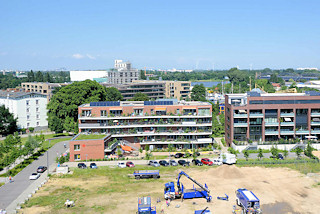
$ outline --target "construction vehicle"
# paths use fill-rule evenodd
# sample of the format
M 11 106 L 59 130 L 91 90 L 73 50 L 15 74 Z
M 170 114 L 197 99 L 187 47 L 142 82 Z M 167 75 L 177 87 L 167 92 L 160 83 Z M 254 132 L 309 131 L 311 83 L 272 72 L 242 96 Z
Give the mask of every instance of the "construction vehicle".
M 135 170 L 133 174 L 134 178 L 138 180 L 141 178 L 152 178 L 156 179 L 160 178 L 159 170 Z
M 151 199 L 148 195 L 148 197 L 142 197 L 138 199 L 138 209 L 137 214 L 157 214 L 156 209 L 156 207 L 151 207 Z
M 174 182 L 169 182 L 165 184 L 164 193 L 164 197 L 166 200 L 169 199 L 173 199 L 180 198 L 185 199 L 202 198 L 206 198 L 207 202 L 210 202 L 212 198 L 210 195 L 210 191 L 207 186 L 206 183 L 204 186 L 200 184 L 195 180 L 185 173 L 186 172 L 181 171 L 178 175 L 177 180 L 177 192 L 174 185 Z M 183 176 L 185 176 L 198 186 L 201 188 L 196 188 L 195 189 L 194 184 L 192 189 L 185 189 L 184 185 L 180 183 L 181 176 L 185 175 Z
M 258 198 L 250 191 L 246 189 L 243 188 L 236 190 L 236 204 L 242 208 L 242 213 L 248 214 L 246 213 L 255 214 L 261 214 L 262 212 L 260 208 L 260 202 Z
M 209 208 L 207 207 L 203 210 L 196 210 L 194 214 L 211 214 L 211 211 L 207 209 Z

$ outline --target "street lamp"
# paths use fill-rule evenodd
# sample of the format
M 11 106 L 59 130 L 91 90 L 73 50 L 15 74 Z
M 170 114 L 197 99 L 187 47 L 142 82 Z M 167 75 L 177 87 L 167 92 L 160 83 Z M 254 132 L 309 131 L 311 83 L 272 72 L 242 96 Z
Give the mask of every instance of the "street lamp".
M 49 155 L 50 141 L 52 140 L 49 139 L 48 147 L 47 152 L 47 176 L 49 176 Z

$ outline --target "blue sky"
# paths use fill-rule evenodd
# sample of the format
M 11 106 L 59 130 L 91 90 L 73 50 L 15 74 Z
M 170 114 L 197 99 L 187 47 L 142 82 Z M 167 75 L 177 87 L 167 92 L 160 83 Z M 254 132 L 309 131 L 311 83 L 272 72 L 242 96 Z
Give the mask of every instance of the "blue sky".
M 64 67 L 68 69 L 103 69 L 112 67 L 114 59 L 130 60 L 135 68 L 183 68 L 187 69 L 204 68 L 226 69 L 232 67 L 249 68 L 250 64 L 255 68 L 320 67 L 320 1 L 314 0 L 270 0 L 266 1 L 252 0 L 210 0 L 206 1 L 172 0 L 130 0 L 126 1 L 98 0 L 87 1 L 81 0 L 28 1 L 6 0 L 0 0 L 0 69 L 55 69 Z

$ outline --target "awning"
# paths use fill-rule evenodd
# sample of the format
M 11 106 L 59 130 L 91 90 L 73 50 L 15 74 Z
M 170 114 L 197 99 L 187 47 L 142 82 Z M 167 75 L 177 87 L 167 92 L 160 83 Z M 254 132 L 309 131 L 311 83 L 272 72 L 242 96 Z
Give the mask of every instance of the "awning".
M 112 107 L 108 110 L 122 110 L 122 107 Z
M 166 111 L 166 107 L 157 107 L 156 106 L 155 111 Z
M 291 122 L 291 118 L 284 118 L 284 121 L 287 122 Z
M 115 123 L 116 123 L 119 121 L 117 120 L 112 121 Z
M 239 110 L 239 113 L 244 113 L 245 115 L 246 111 L 247 110 Z
M 305 136 L 305 138 L 310 139 L 317 139 L 317 137 L 315 136 Z
M 132 150 L 133 149 L 129 146 L 127 146 L 121 145 L 121 148 L 122 150 L 131 152 Z
M 313 122 L 320 122 L 320 118 L 315 118 L 314 117 Z
M 183 109 L 196 109 L 196 107 L 183 107 Z

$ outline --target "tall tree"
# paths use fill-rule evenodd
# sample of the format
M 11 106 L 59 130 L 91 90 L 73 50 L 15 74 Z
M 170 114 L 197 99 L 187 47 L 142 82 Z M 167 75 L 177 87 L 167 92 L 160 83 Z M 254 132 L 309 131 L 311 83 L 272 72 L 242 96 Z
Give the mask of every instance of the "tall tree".
M 51 77 L 49 72 L 46 72 L 44 77 L 44 81 L 47 82 L 49 82 L 50 84 L 51 80 Z
M 17 131 L 18 127 L 17 126 L 17 118 L 14 118 L 14 115 L 8 111 L 10 110 L 8 109 L 3 105 L 1 105 L 0 108 L 0 135 L 5 135 L 12 134 Z
M 145 80 L 146 80 L 145 70 L 144 72 L 144 70 L 140 70 L 140 79 Z
M 108 101 L 119 101 L 123 100 L 123 96 L 122 95 L 117 88 L 113 87 L 109 87 L 105 89 L 106 93 L 106 97 L 105 100 Z
M 140 92 L 139 92 L 137 93 L 136 93 L 132 99 L 129 100 L 136 101 L 149 101 L 150 99 L 147 95 Z
M 27 73 L 27 81 L 30 82 L 34 82 L 35 80 L 34 72 L 31 70 L 31 71 Z
M 200 85 L 195 85 L 192 90 L 191 93 L 191 99 L 195 101 L 206 101 L 206 89 L 204 85 L 202 84 Z
M 48 118 L 49 128 L 54 131 L 58 131 L 65 130 L 64 124 L 67 117 L 72 118 L 75 123 L 78 118 L 78 106 L 87 103 L 101 101 L 105 101 L 107 95 L 106 88 L 102 86 L 98 83 L 90 80 L 80 82 L 76 82 L 69 85 L 61 88 L 58 92 L 54 94 L 51 100 L 47 106 L 48 110 Z M 61 124 L 61 126 L 58 125 Z
M 35 80 L 37 82 L 43 82 L 44 80 L 44 79 L 43 75 L 41 71 L 39 71 L 36 73 Z

